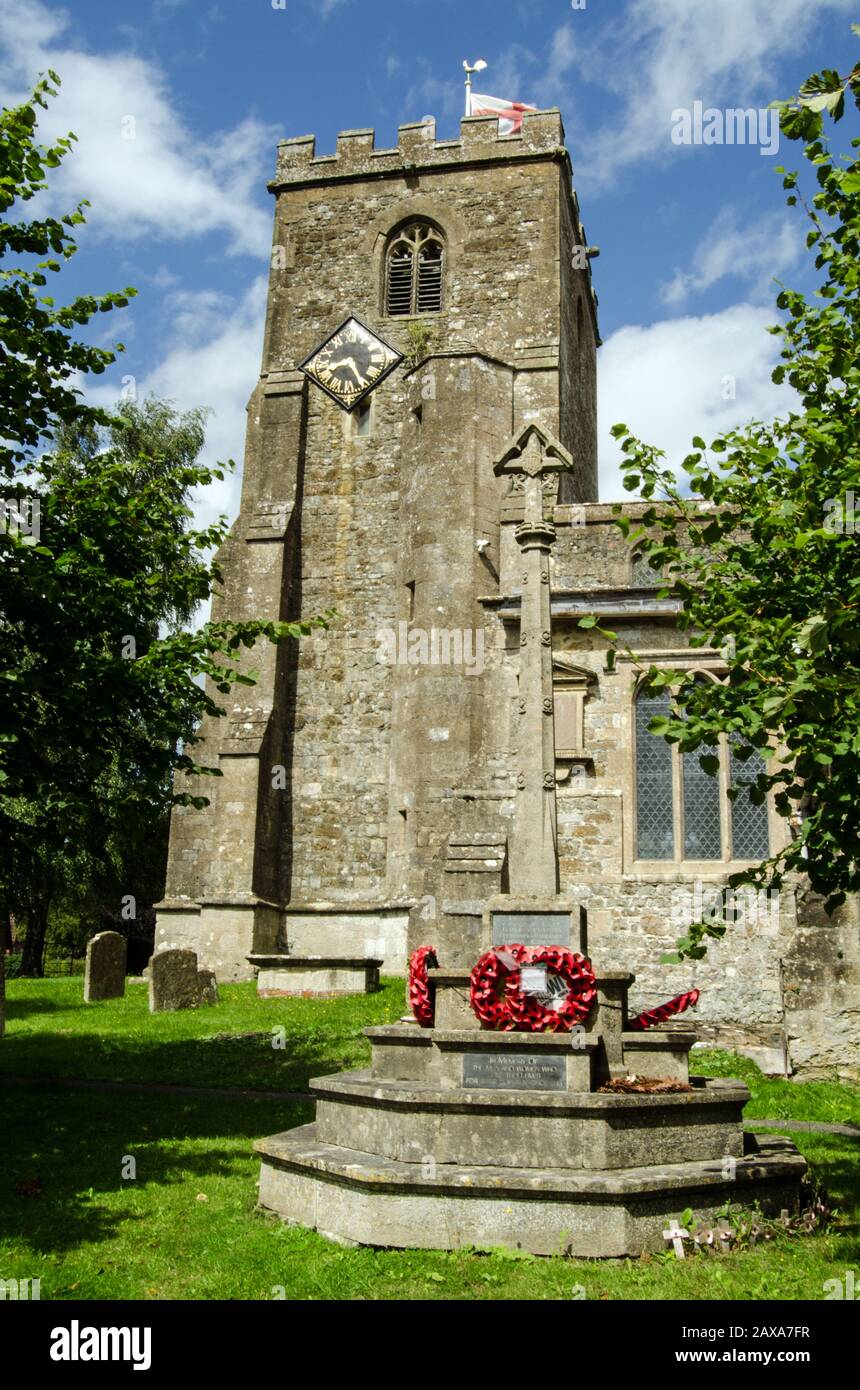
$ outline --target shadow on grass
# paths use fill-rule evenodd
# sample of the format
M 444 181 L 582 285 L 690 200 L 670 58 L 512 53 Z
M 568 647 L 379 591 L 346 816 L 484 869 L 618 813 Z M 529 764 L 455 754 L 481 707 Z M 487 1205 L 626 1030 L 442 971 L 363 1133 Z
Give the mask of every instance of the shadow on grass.
M 50 1013 L 56 1014 L 78 1009 L 82 1010 L 88 1007 L 82 1001 L 64 1000 L 60 1002 L 43 997 L 23 998 L 19 997 L 7 997 L 6 1006 L 6 1012 L 7 1024 L 11 1024 L 16 1020 L 25 1018 L 32 1015 Z
M 287 1036 L 284 1049 L 273 1047 L 271 1033 L 163 1041 L 83 1034 L 71 1031 L 65 1035 L 54 1033 L 42 1039 L 8 1036 L 3 1043 L 3 1071 L 11 1075 L 51 1078 L 68 1078 L 145 1084 L 150 1083 L 208 1087 L 245 1088 L 266 1091 L 306 1091 L 312 1077 L 367 1065 L 370 1049 L 361 1037 Z
M 831 1208 L 840 1211 L 840 1225 L 845 1233 L 851 1232 L 860 1241 L 860 1153 L 856 1141 L 842 1136 L 795 1134 L 789 1135 L 809 1161 L 812 1172 L 825 1189 Z
M 11 1248 L 20 1241 L 44 1255 L 116 1237 L 127 1223 L 141 1223 L 141 1239 L 151 1236 L 152 1198 L 146 1191 L 152 1186 L 164 1190 L 187 1184 L 190 1202 L 196 1200 L 196 1187 L 204 1180 L 248 1172 L 248 1212 L 255 1204 L 253 1142 L 259 1137 L 308 1122 L 313 1107 L 249 1099 L 210 1100 L 177 1097 L 81 1093 L 41 1088 L 31 1091 L 18 1087 L 0 1092 L 0 1127 L 4 1133 L 3 1160 L 0 1170 L 0 1236 Z M 128 1155 L 136 1160 L 135 1180 L 122 1180 L 123 1163 Z M 188 1147 L 189 1141 L 208 1141 L 203 1149 Z M 121 1193 L 124 1201 L 118 1207 L 112 1199 Z
M 195 1086 L 304 1091 L 311 1077 L 367 1065 L 371 1051 L 362 1031 L 367 1024 L 385 1022 L 402 1012 L 402 981 L 390 981 L 380 994 L 330 1002 L 258 1000 L 254 994 L 239 995 L 240 986 L 226 987 L 220 1004 L 188 1014 L 148 1014 L 145 991 L 133 987 L 123 999 L 86 1006 L 71 989 L 53 996 L 41 991 L 10 998 L 9 1026 L 0 1051 L 0 1075 Z M 50 1015 L 43 1029 L 36 1017 L 28 1026 L 27 1013 Z

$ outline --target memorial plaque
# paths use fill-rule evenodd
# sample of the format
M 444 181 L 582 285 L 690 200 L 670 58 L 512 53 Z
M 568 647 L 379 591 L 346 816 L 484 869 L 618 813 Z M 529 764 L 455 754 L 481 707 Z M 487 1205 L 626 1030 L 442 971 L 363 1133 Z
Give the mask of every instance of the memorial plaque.
M 508 1090 L 541 1090 L 562 1091 L 566 1090 L 566 1057 L 562 1055 L 540 1055 L 530 1052 L 501 1052 L 489 1054 L 468 1053 L 463 1056 L 463 1087 Z
M 492 934 L 494 946 L 517 943 L 532 947 L 545 946 L 559 946 L 571 949 L 571 915 L 567 912 L 531 913 L 514 913 L 492 912 Z

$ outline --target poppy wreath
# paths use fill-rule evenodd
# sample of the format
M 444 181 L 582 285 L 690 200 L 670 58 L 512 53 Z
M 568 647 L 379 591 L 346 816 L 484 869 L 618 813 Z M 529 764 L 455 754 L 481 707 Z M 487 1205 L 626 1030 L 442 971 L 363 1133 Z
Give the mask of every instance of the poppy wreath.
M 509 1012 L 517 1031 L 545 1032 L 569 1032 L 589 1015 L 596 999 L 596 980 L 590 962 L 581 955 L 560 947 L 548 946 L 529 949 L 520 964 L 546 966 L 569 986 L 567 994 L 557 1008 L 547 1008 L 534 995 L 522 993 L 519 973 L 509 981 L 506 993 Z
M 408 996 L 413 1015 L 422 1027 L 433 1027 L 435 1009 L 434 990 L 428 978 L 428 969 L 438 965 L 435 948 L 428 946 L 422 946 L 417 949 L 410 958 L 408 976 Z
M 689 992 L 682 993 L 671 1000 L 650 1010 L 645 1010 L 635 1018 L 628 1021 L 627 1028 L 632 1031 L 643 1031 L 662 1022 L 696 1004 L 700 996 L 700 991 L 696 989 Z
M 508 996 L 509 985 L 513 982 L 519 983 L 519 965 L 524 962 L 528 954 L 528 948 L 518 943 L 494 948 L 480 957 L 471 971 L 470 992 L 471 1006 L 478 1019 L 490 1027 L 502 1031 L 514 1030 L 515 1024 L 510 1015 Z M 509 964 L 511 958 L 515 964 Z
M 589 1014 L 596 997 L 595 979 L 590 963 L 581 956 L 559 947 L 528 948 L 520 943 L 495 948 L 481 957 L 473 969 L 471 977 L 471 1006 L 480 1021 L 499 1031 L 569 1031 Z M 533 964 L 546 965 L 568 984 L 568 994 L 558 1009 L 545 1008 L 534 996 L 524 994 L 520 987 L 520 967 Z

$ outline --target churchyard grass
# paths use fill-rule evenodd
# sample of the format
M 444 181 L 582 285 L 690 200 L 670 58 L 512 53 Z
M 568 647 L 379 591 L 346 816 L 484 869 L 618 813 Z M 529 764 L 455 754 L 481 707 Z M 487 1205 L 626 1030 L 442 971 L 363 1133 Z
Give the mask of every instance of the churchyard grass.
M 299 999 L 258 999 L 253 984 L 219 985 L 219 1004 L 194 1010 L 149 1014 L 146 984 L 126 984 L 126 997 L 92 1004 L 83 1003 L 82 979 L 9 980 L 9 1028 L 0 1051 L 0 1072 L 32 1076 L 215 1087 L 246 1087 L 263 1090 L 306 1090 L 309 1077 L 364 1065 L 371 1055 L 361 1028 L 395 1020 L 406 1010 L 403 980 L 385 980 L 378 994 L 327 1000 Z M 272 1031 L 284 1028 L 283 1047 L 273 1046 L 282 1038 Z
M 272 1090 L 306 1090 L 309 1077 L 367 1065 L 371 1052 L 361 1028 L 398 1019 L 405 1011 L 404 983 L 399 979 L 383 979 L 379 994 L 330 1000 L 257 998 L 253 984 L 221 985 L 219 1004 L 197 1010 L 149 1015 L 146 985 L 127 984 L 125 997 L 87 1005 L 83 1001 L 81 977 L 9 981 L 9 1028 L 0 1050 L 0 1074 L 62 1079 L 78 1079 Z M 755 1064 L 733 1053 L 696 1050 L 691 1056 L 692 1070 L 701 1074 L 741 1077 L 753 1093 L 744 1117 L 785 1118 L 860 1124 L 860 1089 L 835 1082 L 788 1083 L 763 1077 Z M 277 1028 L 284 1028 L 284 1048 L 273 1047 Z
M 40 1278 L 43 1299 L 482 1299 L 822 1299 L 825 1283 L 860 1267 L 860 1142 L 847 1136 L 795 1132 L 793 1140 L 813 1164 L 839 1213 L 831 1231 L 809 1237 L 784 1236 L 741 1253 L 676 1260 L 669 1255 L 610 1263 L 533 1258 L 513 1252 L 409 1252 L 344 1249 L 256 1210 L 254 1139 L 311 1119 L 310 1104 L 242 1095 L 202 1096 L 141 1090 L 81 1090 L 49 1084 L 48 1077 L 273 1090 L 302 1088 L 308 1076 L 366 1063 L 369 1054 L 360 1028 L 403 1012 L 403 982 L 392 981 L 376 996 L 331 1001 L 257 1000 L 252 985 L 225 986 L 218 1006 L 181 1014 L 148 1016 L 145 986 L 129 986 L 125 999 L 84 1006 L 81 979 L 10 982 L 9 1029 L 0 1047 L 0 1070 L 38 1082 L 0 1086 L 0 1126 L 4 1135 L 0 1206 L 0 1278 Z M 750 1115 L 860 1124 L 860 1089 L 834 1082 L 796 1083 L 766 1080 L 745 1060 L 711 1052 L 695 1054 L 695 1070 L 744 1075 L 754 1094 Z M 271 1028 L 286 1028 L 286 1049 L 272 1049 Z

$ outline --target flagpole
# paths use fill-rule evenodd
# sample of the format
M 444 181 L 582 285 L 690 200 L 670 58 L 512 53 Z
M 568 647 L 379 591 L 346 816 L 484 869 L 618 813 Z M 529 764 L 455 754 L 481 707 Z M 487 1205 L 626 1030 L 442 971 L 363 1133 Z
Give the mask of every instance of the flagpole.
M 478 59 L 474 65 L 470 65 L 467 60 L 463 60 L 463 67 L 466 73 L 465 84 L 465 114 L 468 118 L 471 114 L 472 74 L 484 70 L 487 66 L 486 62 L 482 59 Z

